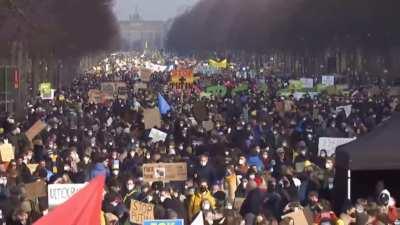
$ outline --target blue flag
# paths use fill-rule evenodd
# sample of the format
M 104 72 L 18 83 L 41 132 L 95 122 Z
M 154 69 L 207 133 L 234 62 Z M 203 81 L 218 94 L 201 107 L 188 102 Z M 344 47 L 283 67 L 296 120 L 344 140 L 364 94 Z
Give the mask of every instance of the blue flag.
M 158 94 L 158 104 L 159 110 L 162 115 L 167 114 L 171 109 L 170 105 L 168 103 L 165 99 L 161 94 Z

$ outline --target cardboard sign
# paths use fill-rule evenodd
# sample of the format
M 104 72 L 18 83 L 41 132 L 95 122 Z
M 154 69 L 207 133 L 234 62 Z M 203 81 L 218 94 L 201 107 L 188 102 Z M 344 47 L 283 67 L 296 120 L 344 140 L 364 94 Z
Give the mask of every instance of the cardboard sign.
M 39 164 L 27 164 L 27 166 L 29 169 L 32 175 L 34 172 L 35 172 Z
M 0 157 L 2 162 L 9 162 L 14 159 L 14 147 L 7 141 L 5 141 L 4 144 L 0 145 Z
M 334 83 L 334 79 L 335 81 L 334 76 L 330 76 L 326 75 L 324 76 L 322 76 L 322 84 L 326 86 L 334 86 L 335 82 Z
M 313 79 L 311 78 L 302 78 L 299 80 L 303 83 L 303 87 L 306 88 L 313 88 Z
M 43 197 L 47 196 L 47 186 L 46 182 L 42 181 L 38 181 L 34 182 L 25 184 L 26 195 L 28 199 L 32 200 L 39 197 Z
M 305 225 L 309 224 L 303 211 L 304 210 L 297 210 L 291 213 L 286 214 L 282 216 L 282 219 L 286 218 L 290 218 L 295 222 L 292 224 L 297 225 Z
M 214 122 L 210 120 L 206 121 L 204 121 L 202 122 L 202 126 L 207 132 L 213 130 L 214 128 Z
M 153 220 L 154 218 L 154 205 L 152 204 L 144 203 L 139 201 L 133 200 L 131 201 L 130 210 L 130 222 L 136 224 L 143 224 L 145 220 Z
M 25 132 L 25 134 L 28 139 L 28 140 L 32 141 L 42 130 L 46 128 L 47 124 L 44 122 L 40 120 L 38 120 L 34 125 Z
M 182 219 L 177 219 L 175 220 L 145 220 L 143 224 L 144 225 L 184 225 L 184 220 Z
M 198 102 L 196 103 L 195 103 L 192 110 L 193 110 L 194 118 L 195 116 L 196 121 L 200 122 L 204 121 L 208 119 L 208 110 L 206 106 L 203 102 Z
M 150 69 L 144 68 L 140 68 L 139 71 L 139 76 L 142 81 L 149 82 L 151 79 L 152 71 Z
M 103 95 L 101 91 L 96 89 L 91 89 L 90 91 L 89 89 L 88 95 L 89 99 L 89 103 L 99 104 L 104 102 Z
M 144 109 L 143 112 L 143 116 L 145 127 L 145 129 L 151 129 L 155 127 L 161 127 L 161 115 L 158 109 L 159 108 L 152 108 L 148 109 Z
M 57 206 L 65 202 L 66 201 L 76 193 L 86 186 L 86 184 L 52 184 L 48 185 L 48 203 L 50 208 Z
M 153 139 L 151 140 L 154 142 L 164 142 L 167 136 L 167 133 L 166 133 L 154 128 L 152 128 L 150 132 L 149 137 Z
M 334 138 L 324 137 L 320 137 L 319 139 L 318 148 L 320 154 L 321 150 L 325 150 L 327 151 L 327 155 L 330 156 L 335 153 L 335 151 L 337 147 L 348 143 L 356 139 L 357 138 Z
M 147 84 L 142 82 L 137 82 L 139 83 L 135 83 L 134 86 L 134 93 L 136 93 L 140 90 L 146 90 L 148 88 Z
M 144 164 L 143 167 L 143 177 L 145 182 L 164 181 L 164 182 L 169 181 L 186 181 L 187 179 L 187 166 L 186 162 L 182 162 L 184 163 L 158 163 Z
M 101 91 L 104 96 L 105 99 L 110 100 L 114 99 L 117 95 L 118 97 L 119 98 L 126 99 L 127 97 L 127 87 L 126 83 L 122 82 L 104 82 L 102 83 L 101 84 Z

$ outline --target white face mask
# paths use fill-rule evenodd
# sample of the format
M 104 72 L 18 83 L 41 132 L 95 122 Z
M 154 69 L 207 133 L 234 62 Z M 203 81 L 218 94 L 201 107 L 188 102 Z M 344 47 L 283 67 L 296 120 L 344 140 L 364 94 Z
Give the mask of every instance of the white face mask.
M 165 196 L 160 196 L 160 201 L 163 202 L 167 199 L 166 198 Z
M 132 191 L 134 188 L 134 184 L 129 184 L 128 183 L 127 188 L 128 191 Z
M 244 165 L 245 164 L 245 160 L 241 159 L 239 161 L 239 165 Z
M 253 174 L 249 175 L 249 179 L 252 180 L 256 179 L 255 178 L 255 176 L 256 175 Z
M 119 170 L 113 170 L 113 174 L 116 176 L 120 175 L 119 174 Z
M 202 208 L 204 209 L 202 210 L 210 210 L 211 207 L 209 203 L 204 203 Z
M 84 157 L 83 160 L 86 165 L 89 161 L 89 158 L 88 157 Z

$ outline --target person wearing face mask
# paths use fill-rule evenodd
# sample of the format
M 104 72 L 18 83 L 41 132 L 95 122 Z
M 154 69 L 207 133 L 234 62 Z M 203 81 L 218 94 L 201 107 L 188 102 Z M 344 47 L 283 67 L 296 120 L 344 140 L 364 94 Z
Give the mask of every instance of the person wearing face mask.
M 216 204 L 216 200 L 208 189 L 208 184 L 206 180 L 202 180 L 199 184 L 199 187 L 196 191 L 194 195 L 190 198 L 188 206 L 188 210 L 189 220 L 195 219 L 194 218 L 194 216 L 201 210 L 205 208 L 203 207 L 202 209 L 202 203 L 206 200 L 208 201 L 210 205 L 209 209 L 214 209 Z
M 136 185 L 134 179 L 130 178 L 126 181 L 125 186 L 125 193 L 123 199 L 123 201 L 126 207 L 129 208 L 130 208 L 131 202 L 131 200 L 137 200 L 140 194 L 140 188 L 136 187 Z
M 174 211 L 177 214 L 178 218 L 181 218 L 187 221 L 187 213 L 183 203 L 181 202 L 179 198 L 176 197 L 171 194 L 174 191 L 171 189 L 172 188 L 166 187 L 160 191 L 160 200 L 162 205 L 167 211 L 170 210 Z
M 249 167 L 247 163 L 247 161 L 245 157 L 246 156 L 240 156 L 238 162 L 239 165 L 237 166 L 236 170 L 238 174 L 244 176 L 248 173 Z
M 199 164 L 195 171 L 194 175 L 197 180 L 206 180 L 209 185 L 214 184 L 216 180 L 216 176 L 214 167 L 209 163 L 209 159 L 207 155 L 201 155 L 199 159 Z
M 224 180 L 225 180 L 225 188 L 227 191 L 228 197 L 228 201 L 231 203 L 233 203 L 235 198 L 235 194 L 238 186 L 237 178 L 234 167 L 233 165 L 229 165 L 227 168 L 227 173 Z

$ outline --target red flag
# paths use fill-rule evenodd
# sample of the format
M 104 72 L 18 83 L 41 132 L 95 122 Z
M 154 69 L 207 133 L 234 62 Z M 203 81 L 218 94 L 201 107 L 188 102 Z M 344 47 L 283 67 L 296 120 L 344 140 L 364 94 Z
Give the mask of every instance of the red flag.
M 34 225 L 55 225 L 53 224 L 61 225 L 100 225 L 101 205 L 102 205 L 103 193 L 105 178 L 104 176 L 97 176 L 85 187 L 81 190 L 75 194 L 68 200 L 64 203 L 55 208 L 54 210 L 34 223 Z

